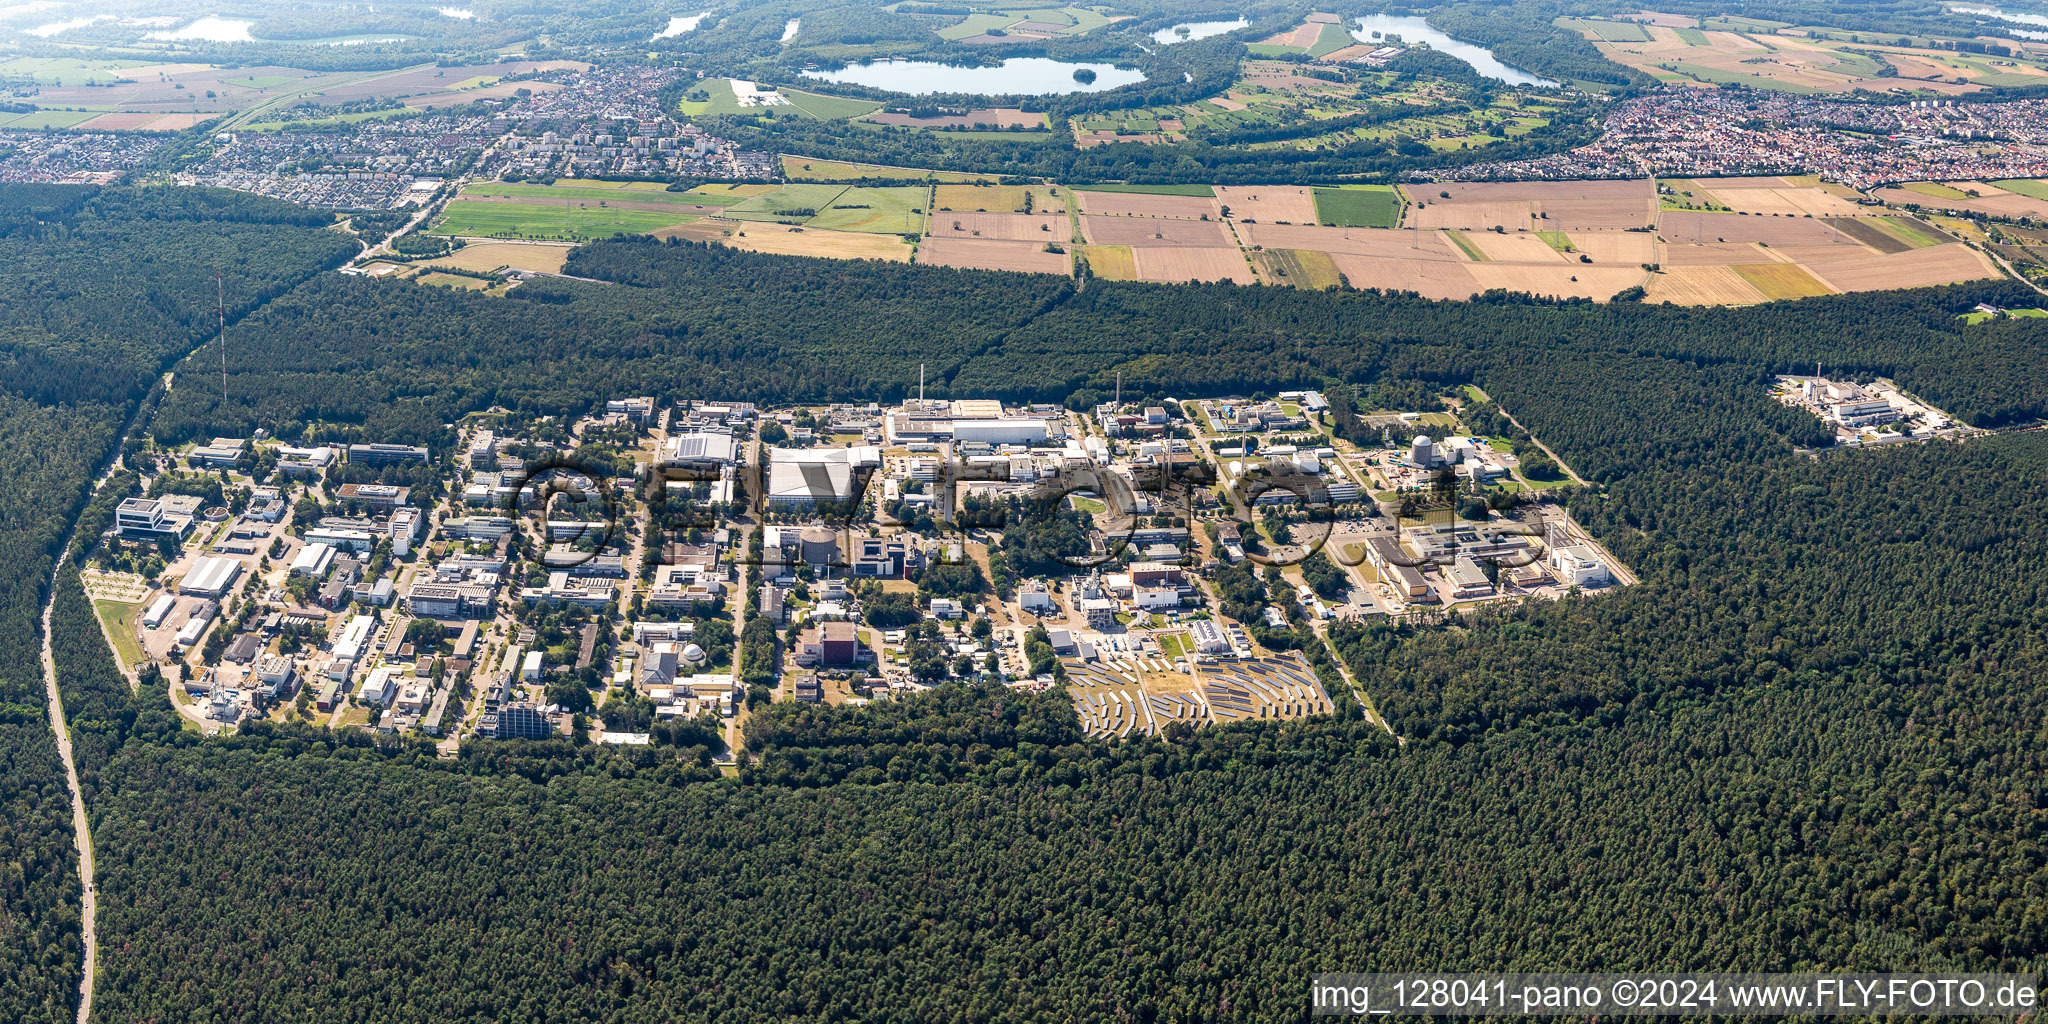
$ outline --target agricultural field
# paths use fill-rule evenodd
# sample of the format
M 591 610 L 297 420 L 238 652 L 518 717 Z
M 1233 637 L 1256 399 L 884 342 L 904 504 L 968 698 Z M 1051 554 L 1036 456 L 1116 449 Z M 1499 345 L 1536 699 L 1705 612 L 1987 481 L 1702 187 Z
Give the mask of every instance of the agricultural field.
M 997 176 L 857 163 L 784 155 L 782 161 L 784 176 L 793 181 L 849 181 L 875 179 L 934 182 L 956 184 L 993 184 Z
M 647 233 L 695 219 L 693 215 L 678 211 L 669 213 L 574 203 L 557 204 L 543 200 L 491 199 L 457 199 L 450 203 L 445 211 L 428 229 L 430 233 L 446 235 L 587 241 L 619 234 Z
M 862 116 L 859 120 L 896 127 L 929 129 L 960 128 L 1000 130 L 1007 129 L 1051 129 L 1047 114 L 1040 112 L 1029 112 L 1015 108 L 979 108 L 960 112 L 920 117 L 904 111 L 879 110 Z
M 429 267 L 449 268 L 483 272 L 505 270 L 555 274 L 561 273 L 574 246 L 568 245 L 522 242 L 472 242 L 446 256 L 434 258 L 425 264 Z
M 487 193 L 461 198 L 435 230 L 448 234 L 450 221 L 469 225 L 476 234 L 578 239 L 614 229 L 610 224 L 559 226 L 562 212 L 680 218 L 642 230 L 779 253 L 915 261 L 934 266 L 1065 274 L 1079 261 L 1104 280 L 1229 281 L 1314 288 L 1372 287 L 1456 300 L 1494 289 L 1605 301 L 1639 287 L 1653 303 L 1741 304 L 1996 277 L 1999 271 L 1966 240 L 2033 267 L 2032 245 L 2048 250 L 2048 233 L 1999 224 L 1996 238 L 1964 222 L 1848 202 L 1855 192 L 1809 178 L 1666 180 L 1615 180 L 1449 183 L 1374 187 L 1284 186 L 976 185 L 922 182 L 919 172 L 802 161 L 813 169 L 907 184 L 700 185 L 687 193 L 649 193 L 573 181 L 546 186 L 492 184 Z M 1980 182 L 1894 190 L 1927 201 L 1951 191 L 1964 199 L 2046 202 Z M 483 249 L 445 264 L 487 271 L 518 264 Z M 530 224 L 475 224 L 489 205 L 527 212 Z M 643 197 L 656 211 L 619 208 Z M 1687 208 L 1670 209 L 1673 196 L 1687 196 Z
M 794 89 L 771 86 L 761 86 L 749 81 L 724 78 L 707 78 L 686 93 L 679 103 L 679 112 L 688 116 L 736 114 L 772 107 L 778 116 L 797 115 L 825 120 L 856 118 L 881 109 L 881 102 L 825 95 Z
M 1312 14 L 1299 26 L 1251 44 L 1248 48 L 1253 55 L 1270 57 L 1294 54 L 1304 54 L 1310 57 L 1321 57 L 1352 46 L 1356 43 L 1336 14 Z
M 1064 275 L 1071 272 L 1071 256 L 1066 252 L 1048 252 L 1043 243 L 934 235 L 924 240 L 917 252 L 916 261 L 922 264 L 963 268 L 1058 274 Z
M 828 206 L 819 208 L 817 216 L 808 221 L 806 226 L 836 230 L 916 235 L 924 233 L 929 190 L 923 187 L 851 187 L 833 198 Z
M 870 234 L 814 229 L 782 224 L 721 222 L 705 220 L 687 223 L 654 232 L 657 238 L 679 237 L 699 241 L 715 242 L 736 248 L 776 254 L 845 259 L 874 259 L 907 263 L 914 248 L 899 236 L 892 234 Z
M 940 38 L 969 45 L 991 46 L 1017 42 L 1032 42 L 1061 37 L 1082 35 L 1121 19 L 1091 8 L 1067 6 L 1059 8 L 1013 8 L 978 10 L 933 30 Z
M 1352 185 L 1332 188 L 1315 188 L 1314 193 L 1315 222 L 1323 225 L 1342 227 L 1392 228 L 1399 224 L 1403 206 L 1402 196 L 1390 185 Z
M 1560 18 L 1554 24 L 1579 32 L 1607 57 L 1669 83 L 1733 85 L 1803 94 L 1841 93 L 1861 89 L 1877 92 L 1918 92 L 1958 96 L 1991 87 L 2048 86 L 2048 64 L 2033 56 L 1996 57 L 1945 48 L 1950 41 L 1874 34 L 1736 18 L 1711 18 L 1690 26 L 1590 18 Z
M 1068 121 L 1078 147 L 1130 141 L 1173 146 L 1194 139 L 1261 149 L 1315 149 L 1365 140 L 1415 139 L 1438 151 L 1487 146 L 1546 127 L 1561 109 L 1556 104 L 1509 89 L 1490 93 L 1488 106 L 1467 110 L 1470 99 L 1461 87 L 1436 79 L 1416 79 L 1355 64 L 1318 64 L 1308 68 L 1288 61 L 1246 60 L 1237 81 L 1222 94 L 1178 105 L 1093 112 Z M 1414 110 L 1414 116 L 1367 125 L 1344 122 L 1347 117 L 1389 108 Z M 1232 143 L 1234 133 L 1250 133 L 1244 142 Z
M 2032 218 L 2036 220 L 2048 219 L 2048 199 L 2038 194 L 2045 191 L 2040 182 L 2013 182 L 2018 188 L 2010 189 L 1983 182 L 1911 182 L 1898 187 L 1879 189 L 1873 195 L 1891 205 L 1953 211 L 1965 214 L 1975 213 L 2004 219 Z
M 933 212 L 960 212 L 1065 214 L 1069 190 L 1053 185 L 939 185 L 934 187 Z

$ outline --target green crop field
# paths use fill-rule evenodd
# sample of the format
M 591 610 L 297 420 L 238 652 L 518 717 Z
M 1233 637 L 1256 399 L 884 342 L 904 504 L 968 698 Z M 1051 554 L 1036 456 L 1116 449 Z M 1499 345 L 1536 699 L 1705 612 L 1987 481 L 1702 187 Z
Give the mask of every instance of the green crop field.
M 754 197 L 728 208 L 724 215 L 733 219 L 794 224 L 801 224 L 828 209 L 846 187 L 837 185 L 792 184 L 773 192 Z
M 2031 198 L 2048 200 L 2048 181 L 2039 180 L 2009 179 L 1995 181 L 1991 183 L 2001 189 Z
M 1214 198 L 1214 188 L 1208 185 L 1189 184 L 1133 185 L 1110 184 L 1080 185 L 1072 186 L 1073 191 L 1103 192 L 1205 197 Z
M 655 190 L 591 187 L 569 184 L 546 185 L 498 182 L 483 182 L 465 188 L 464 195 L 611 202 L 656 203 L 683 205 L 728 205 L 715 199 L 707 201 L 707 197 Z
M 453 202 L 430 229 L 434 234 L 555 239 L 586 241 L 622 234 L 646 233 L 697 219 L 692 215 L 581 206 L 564 207 L 543 203 L 500 203 L 457 200 Z
M 1399 197 L 1390 186 L 1355 186 L 1339 188 L 1316 188 L 1313 192 L 1318 222 L 1326 226 L 1389 228 L 1397 226 L 1402 206 Z
M 29 130 L 70 128 L 101 115 L 101 111 L 72 111 L 38 110 L 20 114 L 0 113 L 0 127 Z
M 807 223 L 807 227 L 882 234 L 920 234 L 924 231 L 927 189 L 922 187 L 856 187 L 847 189 L 833 200 L 829 207 L 819 207 L 817 216 Z

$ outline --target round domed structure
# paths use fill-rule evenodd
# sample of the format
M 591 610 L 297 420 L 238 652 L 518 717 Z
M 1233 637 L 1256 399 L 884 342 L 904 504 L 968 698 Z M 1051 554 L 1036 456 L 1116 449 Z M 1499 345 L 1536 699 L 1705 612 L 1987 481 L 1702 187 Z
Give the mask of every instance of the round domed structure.
M 1427 434 L 1418 434 L 1412 439 L 1409 451 L 1409 462 L 1416 467 L 1428 467 L 1435 463 L 1434 442 Z
M 692 664 L 703 664 L 707 659 L 707 655 L 703 648 L 693 642 L 682 648 L 681 655 L 684 660 Z
M 838 560 L 837 533 L 823 526 L 811 526 L 802 530 L 799 536 L 801 548 L 800 555 L 803 561 L 812 565 L 834 565 Z

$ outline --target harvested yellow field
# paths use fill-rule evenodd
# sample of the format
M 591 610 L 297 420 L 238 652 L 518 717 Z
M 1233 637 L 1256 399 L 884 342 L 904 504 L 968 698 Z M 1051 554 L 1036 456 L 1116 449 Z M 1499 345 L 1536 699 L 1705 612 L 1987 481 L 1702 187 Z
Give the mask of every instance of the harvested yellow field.
M 1081 213 L 1095 215 L 1202 220 L 1218 220 L 1221 216 L 1220 202 L 1209 197 L 1110 192 L 1076 191 Z
M 1555 264 L 1564 262 L 1567 258 L 1537 235 L 1526 233 L 1469 232 L 1464 237 L 1484 254 L 1489 261 L 1522 263 Z
M 1958 242 L 1896 254 L 1872 256 L 1813 266 L 1811 270 L 1817 277 L 1837 291 L 1850 292 L 1940 285 L 2001 276 L 1979 253 Z
M 1604 302 L 1627 288 L 1644 284 L 1648 274 L 1639 267 L 1603 267 L 1573 264 L 1544 266 L 1488 262 L 1471 264 L 1465 267 L 1481 291 L 1500 289 L 1554 297 L 1582 297 Z
M 1669 267 L 1660 273 L 1652 274 L 1646 285 L 1646 302 L 1669 302 L 1681 305 L 1745 305 L 1766 301 L 1764 294 L 1727 265 Z
M 1215 190 L 1221 206 L 1227 209 L 1229 218 L 1240 221 L 1252 220 L 1261 223 L 1314 224 L 1318 222 L 1312 188 L 1300 186 L 1270 186 L 1236 187 L 1218 186 Z
M 1082 217 L 1084 236 L 1091 244 L 1142 246 L 1184 246 L 1202 248 L 1226 247 L 1232 244 L 1228 230 L 1220 220 L 1207 221 L 1143 217 L 1094 216 Z
M 981 238 L 998 240 L 1066 243 L 1071 237 L 1071 230 L 1064 212 L 1054 216 L 1046 216 L 1009 213 L 981 213 L 935 212 L 928 221 L 927 234 L 936 237 Z
M 1280 225 L 1261 223 L 1238 225 L 1238 232 L 1248 245 L 1270 248 L 1312 250 L 1334 253 L 1420 260 L 1459 261 L 1461 257 L 1441 232 L 1399 229 L 1326 227 L 1309 225 Z
M 1021 213 L 1027 211 L 1027 196 L 1029 211 L 1037 214 L 1056 213 L 1064 215 L 1066 208 L 1066 193 L 1056 186 L 988 185 L 948 185 L 936 185 L 933 206 L 934 211 L 955 212 Z
M 1132 251 L 1128 246 L 1087 245 L 1077 247 L 1078 255 L 1085 260 L 1092 275 L 1108 280 L 1138 280 L 1138 274 Z
M 1806 216 L 1821 217 L 1854 216 L 1867 212 L 1864 208 L 1816 187 L 1748 185 L 1729 187 L 1727 181 L 1712 181 L 1712 194 L 1722 204 L 1739 213 L 1748 213 L 1753 216 Z M 1759 179 L 1736 179 L 1745 182 L 1753 182 Z M 1765 181 L 1782 181 L 1782 179 L 1760 179 Z
M 1815 278 L 1806 269 L 1791 263 L 1737 265 L 1731 268 L 1745 280 L 1754 286 L 1767 298 L 1772 300 L 1802 298 L 1833 293 L 1832 289 Z
M 908 263 L 913 249 L 901 236 L 812 229 L 761 222 L 734 223 L 695 222 L 653 232 L 656 237 L 679 237 L 718 242 L 736 248 L 776 254 L 848 259 L 873 259 Z
M 1403 226 L 1411 228 L 1486 231 L 1498 226 L 1510 231 L 1535 229 L 1545 226 L 1535 218 L 1532 202 L 1526 200 L 1448 201 L 1424 192 L 1425 198 L 1419 198 L 1410 206 Z
M 432 260 L 429 266 L 454 268 L 475 271 L 493 271 L 501 268 L 539 273 L 560 274 L 574 245 L 491 241 L 470 243 L 448 256 Z
M 1409 291 L 1431 299 L 1465 299 L 1481 290 L 1470 271 L 1476 264 L 1448 261 L 1422 261 L 1337 253 L 1331 259 L 1350 287 L 1358 289 L 1377 289 L 1388 292 Z
M 1337 287 L 1341 282 L 1340 273 L 1331 254 L 1312 250 L 1266 249 L 1250 254 L 1261 279 L 1266 283 L 1313 289 Z
M 917 263 L 962 268 L 1043 273 L 1064 275 L 1071 272 L 1069 254 L 1046 252 L 1041 243 L 950 237 L 930 237 L 917 252 Z
M 1654 237 L 1646 232 L 1616 231 L 1573 231 L 1566 236 L 1574 248 L 1590 257 L 1598 264 L 1638 264 L 1658 262 Z
M 1765 249 L 1752 242 L 1710 242 L 1701 244 L 1672 242 L 1663 246 L 1663 259 L 1650 261 L 1676 267 L 1703 266 L 1721 266 L 1765 261 L 1769 259 Z
M 1169 283 L 1221 281 L 1226 280 L 1244 284 L 1257 283 L 1242 251 L 1236 247 L 1146 246 L 1133 246 L 1128 250 L 1132 253 L 1139 280 Z

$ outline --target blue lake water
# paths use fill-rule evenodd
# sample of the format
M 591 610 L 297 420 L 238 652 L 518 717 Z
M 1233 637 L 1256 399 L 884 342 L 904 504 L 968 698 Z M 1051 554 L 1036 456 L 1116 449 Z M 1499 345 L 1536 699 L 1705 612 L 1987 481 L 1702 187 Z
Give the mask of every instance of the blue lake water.
M 1241 18 L 1233 21 L 1209 21 L 1177 24 L 1151 34 L 1152 41 L 1165 45 L 1211 37 L 1247 27 L 1249 22 Z M 1180 34 L 1182 29 L 1188 29 L 1187 35 Z
M 964 66 L 925 61 L 902 61 L 856 64 L 834 71 L 805 71 L 804 76 L 838 83 L 849 83 L 911 95 L 942 93 L 1034 96 L 1104 91 L 1146 80 L 1143 72 L 1107 64 L 1067 62 L 1046 58 L 1024 57 L 1005 59 L 1000 66 Z M 1075 80 L 1072 74 L 1082 67 L 1095 71 L 1096 80 L 1088 84 Z
M 1350 32 L 1359 42 L 1370 45 L 1380 45 L 1386 42 L 1384 35 L 1395 35 L 1408 44 L 1427 43 L 1430 47 L 1465 61 L 1483 76 L 1512 84 L 1554 87 L 1561 83 L 1503 64 L 1486 48 L 1456 39 L 1429 25 L 1423 17 L 1376 14 L 1359 18 L 1360 26 Z

